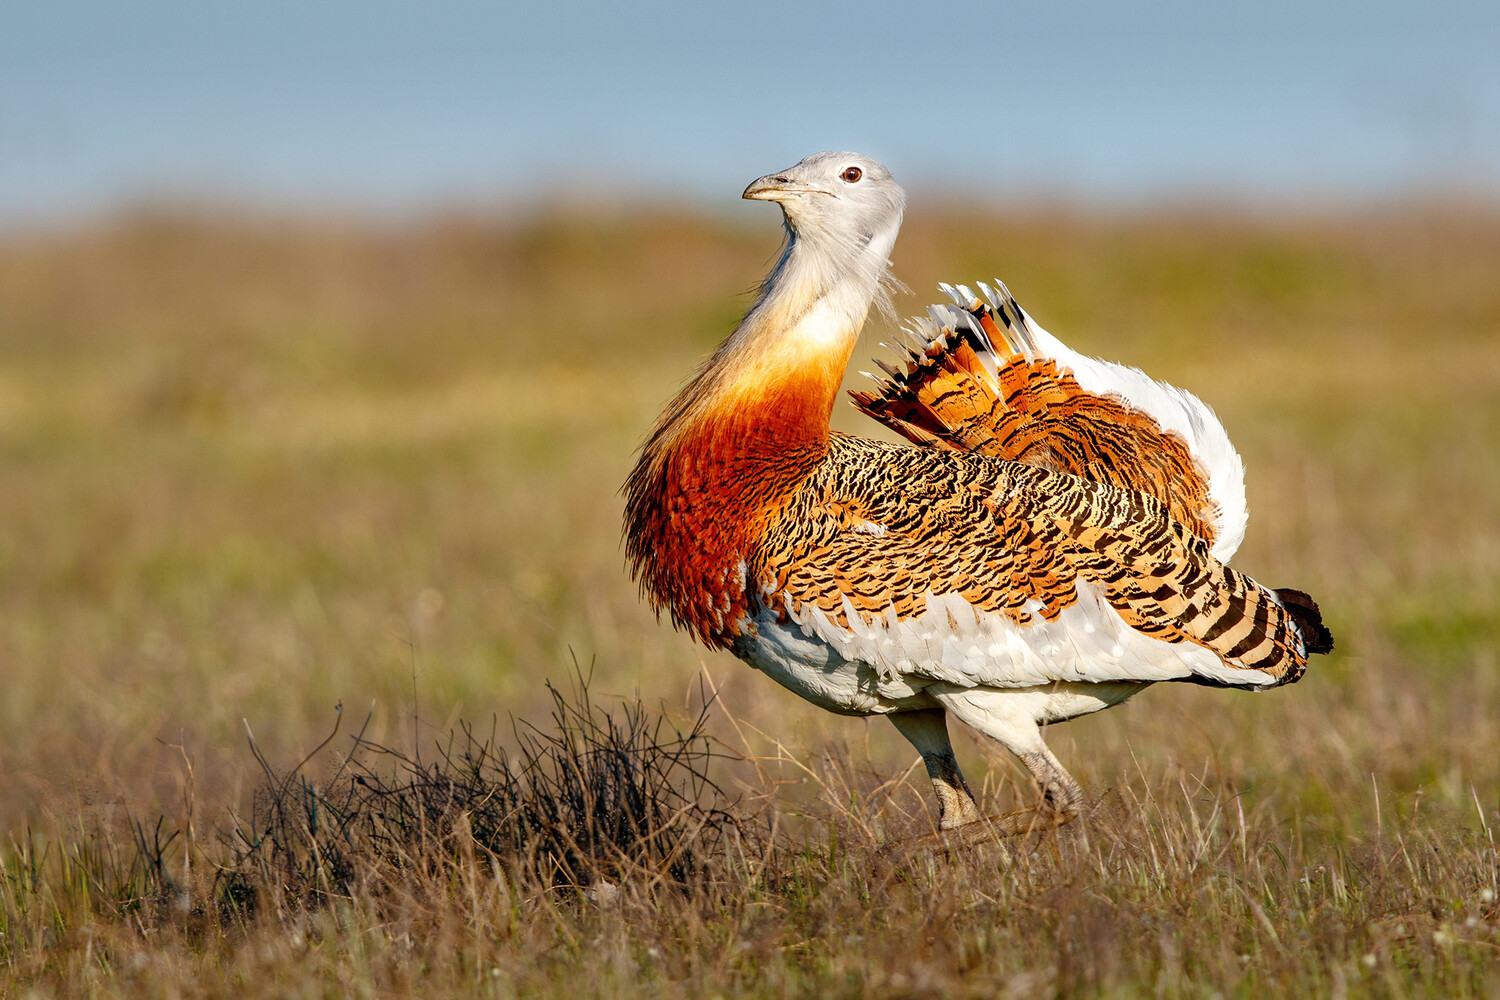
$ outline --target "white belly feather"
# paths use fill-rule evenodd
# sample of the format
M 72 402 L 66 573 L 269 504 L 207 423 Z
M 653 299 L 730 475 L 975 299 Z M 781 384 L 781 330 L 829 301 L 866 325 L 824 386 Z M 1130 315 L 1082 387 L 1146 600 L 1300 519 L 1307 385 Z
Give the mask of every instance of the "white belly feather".
M 1019 689 L 1079 693 L 1086 699 L 1074 710 L 1062 702 L 1048 708 L 1038 721 L 1055 721 L 1106 706 L 1087 707 L 1089 697 L 1115 704 L 1144 683 L 1197 677 L 1231 685 L 1253 687 L 1274 683 L 1274 677 L 1262 671 L 1229 666 L 1210 650 L 1190 642 L 1171 643 L 1136 631 L 1105 601 L 1099 588 L 1080 580 L 1077 601 L 1050 622 L 1037 615 L 1031 625 L 1019 625 L 1002 615 L 979 610 L 957 595 L 928 596 L 925 613 L 911 618 L 863 623 L 852 607 L 845 609 L 853 628 L 843 628 L 810 604 L 783 624 L 769 611 L 762 612 L 734 647 L 737 655 L 803 697 L 830 711 L 861 715 L 914 709 L 932 704 L 924 689 L 933 684 L 963 688 Z

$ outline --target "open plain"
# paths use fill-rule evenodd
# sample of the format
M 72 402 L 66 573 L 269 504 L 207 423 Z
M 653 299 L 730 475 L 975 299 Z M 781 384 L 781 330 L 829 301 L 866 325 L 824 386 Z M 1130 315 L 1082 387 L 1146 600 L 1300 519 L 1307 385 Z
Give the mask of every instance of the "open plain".
M 1251 519 L 1236 565 L 1265 582 L 1314 594 L 1339 644 L 1296 685 L 1262 694 L 1159 685 L 1121 708 L 1049 731 L 1049 743 L 1098 804 L 1089 817 L 1057 834 L 945 853 L 880 850 L 933 827 L 925 775 L 888 722 L 833 718 L 652 619 L 623 568 L 619 487 L 656 410 L 738 318 L 779 237 L 764 212 L 747 225 L 666 208 L 488 221 L 453 217 L 391 225 L 147 211 L 85 228 L 0 236 L 0 996 L 1269 996 L 1485 997 L 1500 991 L 1500 214 L 1491 209 L 1421 204 L 1353 211 L 962 212 L 917 201 L 894 254 L 904 314 L 936 300 L 935 282 L 1003 278 L 1032 316 L 1080 351 L 1139 365 L 1214 405 L 1246 461 Z M 438 750 L 463 723 L 524 762 L 527 732 L 554 733 L 549 679 L 576 704 L 579 671 L 597 713 L 637 711 L 650 733 L 620 752 L 655 759 L 704 712 L 702 750 L 666 780 L 706 775 L 665 819 L 685 853 L 581 851 L 564 879 L 534 861 L 538 842 L 479 837 L 485 781 L 395 832 L 389 814 L 345 837 L 335 866 L 316 826 L 450 780 Z M 963 734 L 958 751 L 994 810 L 1030 801 L 1023 771 Z M 281 823 L 281 855 L 250 851 L 242 834 Z M 588 726 L 555 763 L 587 758 L 599 734 Z M 267 768 L 297 809 L 267 812 Z M 867 434 L 876 428 L 840 403 L 834 426 Z M 873 321 L 853 367 L 880 350 Z

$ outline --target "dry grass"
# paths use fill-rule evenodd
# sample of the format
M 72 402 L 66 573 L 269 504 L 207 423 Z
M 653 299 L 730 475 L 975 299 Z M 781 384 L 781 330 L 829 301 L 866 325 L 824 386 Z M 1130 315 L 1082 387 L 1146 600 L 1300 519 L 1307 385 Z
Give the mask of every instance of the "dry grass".
M 1492 830 L 1500 816 L 1500 282 L 1500 216 L 1421 209 L 1352 216 L 1255 219 L 1186 214 L 1084 220 L 1061 212 L 966 219 L 917 205 L 896 257 L 917 309 L 936 280 L 1001 275 L 1039 320 L 1083 349 L 1136 362 L 1212 401 L 1247 459 L 1253 516 L 1239 565 L 1270 583 L 1313 592 L 1341 642 L 1298 686 L 1261 696 L 1159 686 L 1121 709 L 1056 729 L 1050 740 L 1101 806 L 1087 823 L 1035 843 L 892 860 L 877 848 L 932 823 L 912 755 L 886 723 L 833 719 L 653 623 L 623 575 L 616 489 L 654 409 L 732 321 L 777 239 L 769 220 L 746 231 L 669 213 L 587 222 L 560 216 L 507 227 L 454 220 L 391 231 L 234 219 L 136 218 L 83 233 L 0 242 L 0 524 L 0 733 L 0 995 L 52 995 L 1223 995 L 1488 996 L 1500 991 L 1500 888 Z M 652 787 L 661 809 L 589 842 L 602 808 L 555 810 L 520 834 L 507 824 L 563 785 L 524 779 L 581 760 L 666 761 L 652 753 L 693 745 L 705 675 L 720 694 L 705 723 L 727 761 L 689 757 Z M 594 706 L 516 737 L 497 717 L 546 718 L 576 659 L 594 660 Z M 1028 795 L 1016 767 L 973 740 L 959 751 L 997 809 Z M 345 732 L 294 773 L 327 732 L 336 702 L 363 720 L 362 753 Z M 500 737 L 441 743 L 467 717 Z M 245 719 L 272 770 L 270 785 L 244 740 Z M 674 869 L 665 842 L 691 847 L 694 863 Z M 564 837 L 537 850 L 540 828 Z

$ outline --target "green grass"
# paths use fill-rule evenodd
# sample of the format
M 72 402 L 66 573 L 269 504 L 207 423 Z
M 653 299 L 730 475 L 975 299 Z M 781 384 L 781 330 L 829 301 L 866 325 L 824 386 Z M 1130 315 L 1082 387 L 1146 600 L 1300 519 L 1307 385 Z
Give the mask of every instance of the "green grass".
M 1081 350 L 1138 364 L 1210 401 L 1246 458 L 1252 518 L 1238 565 L 1271 585 L 1304 588 L 1318 599 L 1340 645 L 1296 686 L 1263 695 L 1158 686 L 1122 708 L 1050 732 L 1057 753 L 1101 805 L 1092 820 L 1035 843 L 886 861 L 879 845 L 930 825 L 928 793 L 910 750 L 887 723 L 825 716 L 724 655 L 706 653 L 651 619 L 623 569 L 617 489 L 656 410 L 732 322 L 777 244 L 771 218 L 741 229 L 668 211 L 594 221 L 561 215 L 515 226 L 442 219 L 396 230 L 243 218 L 138 217 L 87 231 L 0 239 L 0 600 L 0 995 L 728 995 L 1488 996 L 1500 991 L 1500 909 L 1494 829 L 1500 810 L 1500 215 L 1430 209 L 1257 218 L 1185 213 L 1087 217 L 1062 211 L 976 217 L 917 204 L 895 255 L 906 314 L 932 300 L 936 281 L 1002 277 L 1038 321 Z M 340 702 L 373 742 L 424 755 L 460 720 L 547 719 L 547 679 L 564 680 L 592 662 L 595 699 L 634 693 L 678 719 L 695 716 L 705 675 L 720 692 L 709 731 L 746 761 L 712 763 L 748 838 L 685 884 L 624 880 L 607 906 L 552 891 L 511 854 L 477 852 L 450 829 L 419 851 L 421 873 L 380 863 L 328 905 L 219 915 L 230 831 L 265 781 L 245 741 L 246 722 L 272 765 L 286 771 L 324 740 Z M 995 809 L 1027 797 L 1020 769 L 968 736 L 959 751 Z M 320 781 L 351 747 L 336 741 L 303 771 Z M 837 427 L 873 432 L 850 407 L 839 407 Z

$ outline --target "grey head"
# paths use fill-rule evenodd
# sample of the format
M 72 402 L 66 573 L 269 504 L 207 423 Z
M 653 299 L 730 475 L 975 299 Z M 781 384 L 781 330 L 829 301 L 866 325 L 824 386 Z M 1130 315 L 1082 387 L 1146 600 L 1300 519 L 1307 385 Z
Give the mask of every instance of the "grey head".
M 814 153 L 789 168 L 756 179 L 744 191 L 743 198 L 779 202 L 789 229 L 799 237 L 830 241 L 851 248 L 868 248 L 883 259 L 891 250 L 903 216 L 905 195 L 884 164 L 855 152 L 829 152 Z

